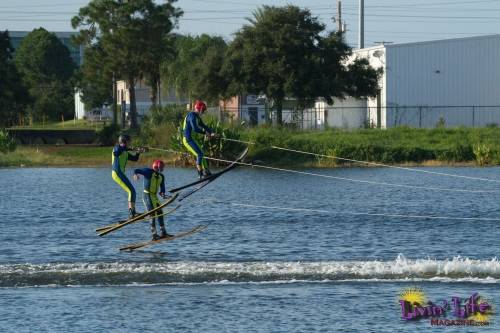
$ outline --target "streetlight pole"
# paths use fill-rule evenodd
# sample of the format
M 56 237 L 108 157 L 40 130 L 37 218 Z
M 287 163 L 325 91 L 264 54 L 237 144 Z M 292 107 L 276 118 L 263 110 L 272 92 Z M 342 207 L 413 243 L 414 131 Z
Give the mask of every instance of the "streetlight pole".
M 359 0 L 359 46 L 358 44 L 359 48 L 360 49 L 364 48 L 364 0 Z
M 342 25 L 341 7 L 341 0 L 338 0 L 337 5 L 337 32 L 339 33 L 343 32 Z

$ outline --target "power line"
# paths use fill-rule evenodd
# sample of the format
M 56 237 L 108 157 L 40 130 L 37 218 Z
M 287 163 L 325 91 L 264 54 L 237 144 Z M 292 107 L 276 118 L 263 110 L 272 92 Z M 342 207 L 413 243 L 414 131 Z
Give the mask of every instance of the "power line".
M 465 35 L 469 36 L 470 35 L 474 36 L 479 35 L 493 35 L 498 33 L 496 32 L 438 32 L 416 31 L 385 31 L 369 30 L 365 30 L 365 32 L 375 33 L 394 34 L 414 34 L 419 35 L 423 34 L 434 35 Z M 354 32 L 356 31 L 354 30 L 350 30 Z
M 87 3 L 77 4 L 65 3 L 61 3 L 59 4 L 42 4 L 38 5 L 34 4 L 28 5 L 17 4 L 8 6 L 0 6 L 0 9 L 9 8 L 32 8 L 41 7 L 46 8 L 62 6 L 85 6 L 86 4 Z
M 447 5 L 457 5 L 466 4 L 475 5 L 481 3 L 498 3 L 498 0 L 479 0 L 477 1 L 456 1 L 436 2 L 431 2 L 427 3 L 423 2 L 419 2 L 412 4 L 401 4 L 399 5 L 403 7 L 424 6 Z
M 379 14 L 371 13 L 367 16 L 374 17 L 397 17 L 416 18 L 420 18 L 441 19 L 495 19 L 500 19 L 500 17 L 492 16 L 448 16 L 426 15 L 417 15 L 395 14 Z M 353 16 L 357 15 L 354 13 L 346 13 L 346 15 Z

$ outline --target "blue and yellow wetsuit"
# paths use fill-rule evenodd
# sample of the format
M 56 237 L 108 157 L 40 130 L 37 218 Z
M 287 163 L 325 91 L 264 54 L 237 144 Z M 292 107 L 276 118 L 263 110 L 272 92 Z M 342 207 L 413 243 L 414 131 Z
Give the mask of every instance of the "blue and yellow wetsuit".
M 137 161 L 139 157 L 139 153 L 134 155 L 129 153 L 129 150 L 125 147 L 121 145 L 116 145 L 113 150 L 112 155 L 112 176 L 113 180 L 119 184 L 128 194 L 128 201 L 134 203 L 136 199 L 136 193 L 134 188 L 130 181 L 125 174 L 126 165 L 128 161 Z
M 159 189 L 160 194 L 165 194 L 165 180 L 163 174 L 154 170 L 150 168 L 142 168 L 140 169 L 135 169 L 133 174 L 141 174 L 144 178 L 144 186 L 143 201 L 145 206 L 148 211 L 153 209 L 160 205 L 157 195 Z M 163 215 L 162 210 L 155 211 L 155 216 L 158 216 L 159 223 L 162 233 L 166 233 L 164 223 Z M 151 221 L 151 230 L 153 234 L 156 234 L 156 227 L 154 217 Z
M 212 133 L 212 130 L 204 124 L 197 112 L 192 111 L 187 114 L 184 120 L 183 125 L 183 143 L 190 153 L 196 157 L 196 164 L 201 165 L 202 169 L 208 169 L 208 165 L 207 161 L 203 157 L 203 152 L 199 146 L 200 146 L 196 139 L 193 136 L 193 131 L 197 133 L 204 134 L 208 134 Z

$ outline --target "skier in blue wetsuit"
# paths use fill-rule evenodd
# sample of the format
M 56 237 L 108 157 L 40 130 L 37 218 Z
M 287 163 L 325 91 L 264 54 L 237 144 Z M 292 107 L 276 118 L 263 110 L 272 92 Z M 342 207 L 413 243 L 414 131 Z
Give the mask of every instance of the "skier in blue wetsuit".
M 199 143 L 196 139 L 193 132 L 207 135 L 211 137 L 216 136 L 212 129 L 206 126 L 201 119 L 201 115 L 206 111 L 207 107 L 205 103 L 199 100 L 195 102 L 194 111 L 189 112 L 184 119 L 182 130 L 183 134 L 183 143 L 189 152 L 195 156 L 196 160 L 196 165 L 200 179 L 211 175 L 209 170 L 207 161 L 203 158 L 204 154 L 200 147 Z
M 128 201 L 129 217 L 131 218 L 136 215 L 135 207 L 136 195 L 135 189 L 126 175 L 125 172 L 126 165 L 128 161 L 137 161 L 139 158 L 140 152 L 136 152 L 135 154 L 130 153 L 131 150 L 127 147 L 131 140 L 130 136 L 125 134 L 126 135 L 120 135 L 118 139 L 118 144 L 113 148 L 112 157 L 112 179 L 116 182 L 127 192 L 128 196 Z
M 160 205 L 157 195 L 157 192 L 161 197 L 165 198 L 165 179 L 162 173 L 164 168 L 164 162 L 160 160 L 155 160 L 152 165 L 152 168 L 134 169 L 134 179 L 138 180 L 141 174 L 144 178 L 144 186 L 143 201 L 145 206 L 148 211 L 152 210 Z M 154 211 L 151 221 L 152 240 L 156 240 L 167 237 L 173 237 L 166 232 L 162 210 Z M 158 236 L 155 220 L 157 218 L 160 228 L 161 234 Z

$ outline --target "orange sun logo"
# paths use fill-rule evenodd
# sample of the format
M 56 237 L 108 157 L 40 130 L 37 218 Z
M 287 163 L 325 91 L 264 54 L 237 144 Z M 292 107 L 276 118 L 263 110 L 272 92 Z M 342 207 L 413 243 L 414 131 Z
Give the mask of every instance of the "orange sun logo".
M 422 305 L 426 304 L 427 300 L 426 296 L 422 289 L 417 287 L 411 287 L 405 289 L 400 293 L 400 297 L 398 301 L 401 300 L 405 301 L 413 305 L 417 304 L 418 305 Z
M 467 318 L 478 322 L 490 322 L 494 311 L 491 300 L 479 296 L 476 300 L 475 299 L 477 305 L 478 305 L 482 303 L 488 303 L 490 307 L 489 308 L 486 312 L 482 313 L 478 311 L 472 315 L 471 315 Z

